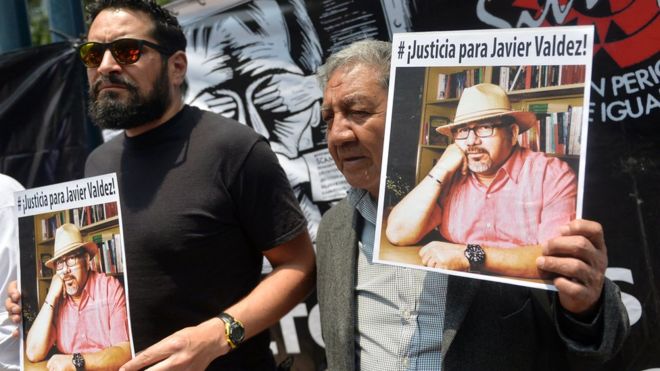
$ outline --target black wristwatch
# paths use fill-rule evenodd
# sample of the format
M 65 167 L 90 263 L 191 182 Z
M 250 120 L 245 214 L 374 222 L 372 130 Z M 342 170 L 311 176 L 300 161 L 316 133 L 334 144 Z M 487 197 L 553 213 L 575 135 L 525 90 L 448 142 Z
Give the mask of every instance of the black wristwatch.
M 225 332 L 228 343 L 231 349 L 234 349 L 240 345 L 244 341 L 245 333 L 244 327 L 242 323 L 234 318 L 230 315 L 223 312 L 217 317 L 225 323 Z
M 81 353 L 73 353 L 72 363 L 76 369 L 76 371 L 80 371 L 85 370 L 85 361 Z
M 467 244 L 464 254 L 466 258 L 469 262 L 471 271 L 479 271 L 485 262 L 486 256 L 484 249 L 480 245 L 476 244 Z

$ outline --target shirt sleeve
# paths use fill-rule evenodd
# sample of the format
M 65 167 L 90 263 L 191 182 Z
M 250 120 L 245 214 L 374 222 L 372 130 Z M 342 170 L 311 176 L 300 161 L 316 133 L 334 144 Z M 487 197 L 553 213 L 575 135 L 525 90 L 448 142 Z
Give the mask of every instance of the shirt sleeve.
M 620 289 L 608 279 L 605 279 L 600 302 L 599 309 L 594 318 L 587 322 L 583 322 L 566 313 L 558 302 L 558 296 L 554 294 L 554 309 L 553 313 L 555 325 L 560 338 L 565 342 L 572 365 L 572 369 L 601 369 L 604 361 L 610 358 L 620 350 L 630 330 L 630 325 L 628 315 L 621 299 Z
M 289 241 L 295 237 L 306 228 L 306 221 L 292 190 L 285 173 L 266 141 L 260 140 L 255 143 L 230 187 L 230 192 L 236 203 L 241 224 L 252 244 L 262 251 L 272 248 Z

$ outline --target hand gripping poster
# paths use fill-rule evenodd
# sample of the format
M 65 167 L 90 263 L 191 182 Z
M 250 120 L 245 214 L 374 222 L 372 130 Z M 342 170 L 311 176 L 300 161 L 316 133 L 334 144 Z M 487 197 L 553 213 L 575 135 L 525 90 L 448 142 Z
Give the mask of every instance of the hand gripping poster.
M 593 37 L 593 28 L 588 26 L 394 34 L 388 103 L 392 109 L 388 112 L 379 203 L 375 262 L 439 271 L 454 275 L 554 290 L 553 280 L 558 273 L 542 269 L 544 256 L 564 253 L 547 249 L 560 237 L 567 234 L 566 224 L 581 216 L 583 192 Z M 406 97 L 421 95 L 421 103 L 416 108 L 406 104 Z
M 19 223 L 20 262 L 18 280 L 22 303 L 21 364 L 23 370 L 86 368 L 117 369 L 134 355 L 131 337 L 125 260 L 119 197 L 115 173 L 16 192 Z

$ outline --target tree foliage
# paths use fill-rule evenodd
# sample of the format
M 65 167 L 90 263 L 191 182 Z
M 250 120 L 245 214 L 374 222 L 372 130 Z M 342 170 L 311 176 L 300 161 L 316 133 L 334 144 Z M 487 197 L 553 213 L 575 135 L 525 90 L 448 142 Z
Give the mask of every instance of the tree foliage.
M 32 45 L 37 46 L 48 44 L 52 42 L 47 7 L 48 0 L 27 0 L 28 14 L 29 19 Z M 82 2 L 83 12 L 86 7 L 92 0 L 79 0 Z M 173 0 L 157 0 L 157 4 L 164 5 L 169 3 Z

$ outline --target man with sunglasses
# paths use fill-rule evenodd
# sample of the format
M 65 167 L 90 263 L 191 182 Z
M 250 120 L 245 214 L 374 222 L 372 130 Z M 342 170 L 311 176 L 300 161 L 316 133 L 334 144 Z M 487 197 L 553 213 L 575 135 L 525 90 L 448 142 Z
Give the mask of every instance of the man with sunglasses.
M 56 229 L 53 258 L 46 262 L 46 266 L 55 271 L 47 295 L 33 323 L 28 332 L 25 344 L 25 354 L 31 362 L 45 361 L 54 345 L 58 352 L 50 357 L 47 364 L 50 370 L 81 369 L 117 369 L 131 358 L 125 295 L 122 283 L 115 278 L 93 270 L 92 260 L 97 252 L 97 247 L 94 243 L 83 241 L 79 230 L 75 225 L 67 223 Z
M 87 160 L 86 176 L 118 171 L 124 222 L 133 332 L 138 355 L 123 367 L 126 371 L 142 369 L 152 365 L 166 369 L 274 370 L 275 366 L 267 330 L 309 293 L 313 286 L 314 256 L 304 217 L 292 192 L 285 174 L 265 140 L 251 129 L 221 116 L 185 105 L 182 98 L 187 67 L 186 40 L 177 19 L 151 1 L 129 0 L 102 0 L 90 8 L 91 23 L 87 43 L 79 49 L 81 58 L 86 65 L 90 84 L 90 114 L 98 126 L 124 129 L 124 134 L 98 148 Z M 263 256 L 270 261 L 273 271 L 261 281 Z
M 457 107 L 455 121 L 437 130 L 454 140 L 428 174 L 392 211 L 388 219 L 387 236 L 392 243 L 400 245 L 415 244 L 435 228 L 449 242 L 432 241 L 419 250 L 423 262 L 426 266 L 464 271 L 474 270 L 525 278 L 538 278 L 544 275 L 536 259 L 542 255 L 542 243 L 562 234 L 561 228 L 575 218 L 577 183 L 575 174 L 564 161 L 518 146 L 518 134 L 529 129 L 537 121 L 533 112 L 512 111 L 507 94 L 497 85 L 485 83 L 465 89 Z
M 183 104 L 187 66 L 186 39 L 176 18 L 151 0 L 100 0 L 88 7 L 91 20 L 87 40 L 77 51 L 86 66 L 90 89 L 90 117 L 102 128 L 124 129 L 124 133 L 97 148 L 87 159 L 85 172 L 87 176 L 117 172 L 124 230 L 132 334 L 137 356 L 121 368 L 126 371 L 138 370 L 153 366 L 159 369 L 276 370 L 268 329 L 310 293 L 314 284 L 314 253 L 304 218 L 285 174 L 265 139 L 241 123 Z M 261 275 L 264 256 L 273 268 L 264 279 Z

